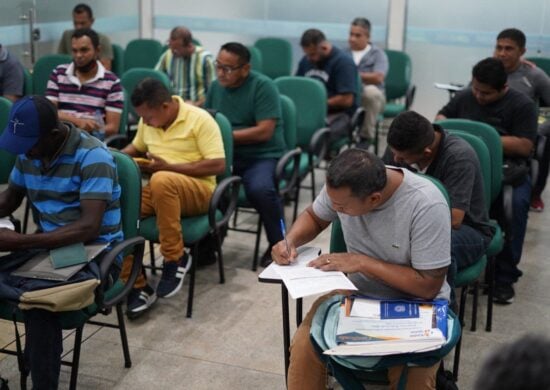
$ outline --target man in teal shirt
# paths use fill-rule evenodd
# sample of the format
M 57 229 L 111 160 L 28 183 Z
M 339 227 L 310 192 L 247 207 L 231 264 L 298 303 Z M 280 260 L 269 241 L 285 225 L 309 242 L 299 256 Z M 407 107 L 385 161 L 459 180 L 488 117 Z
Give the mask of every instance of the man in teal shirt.
M 278 158 L 282 156 L 286 148 L 282 126 L 280 97 L 273 81 L 265 76 L 250 70 L 250 53 L 243 44 L 231 42 L 222 46 L 215 62 L 217 80 L 213 82 L 208 92 L 205 106 L 219 111 L 227 117 L 232 125 L 235 148 L 233 168 L 233 173 L 241 176 L 247 198 L 260 215 L 264 225 L 270 246 L 262 258 L 262 266 L 270 262 L 271 246 L 283 239 L 279 222 L 283 217 L 282 203 L 275 187 L 275 169 Z

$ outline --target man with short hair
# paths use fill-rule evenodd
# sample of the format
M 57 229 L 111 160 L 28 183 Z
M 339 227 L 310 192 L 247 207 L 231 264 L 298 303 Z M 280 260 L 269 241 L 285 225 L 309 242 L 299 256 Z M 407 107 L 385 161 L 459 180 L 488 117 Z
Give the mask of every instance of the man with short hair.
M 172 89 L 176 95 L 180 96 L 188 103 L 197 106 L 202 106 L 205 100 L 208 89 L 211 83 L 215 78 L 215 74 L 212 54 L 205 50 L 200 46 L 196 46 L 193 42 L 191 31 L 181 25 L 172 29 L 169 40 L 169 48 L 160 58 L 155 69 L 167 74 L 171 81 Z
M 472 71 L 472 80 L 471 87 L 458 92 L 448 104 L 439 111 L 436 119 L 455 118 L 469 119 L 486 123 L 494 127 L 501 136 L 504 157 L 508 166 L 527 166 L 532 151 L 537 129 L 537 114 L 534 102 L 524 94 L 508 87 L 507 76 L 503 63 L 496 58 L 486 58 L 475 65 Z M 502 251 L 497 255 L 495 281 L 496 281 L 494 296 L 497 303 L 512 303 L 515 295 L 513 286 L 522 274 L 518 267 L 520 261 L 527 223 L 531 192 L 531 182 L 529 174 L 524 174 L 515 185 L 513 191 L 513 222 L 511 240 L 506 240 Z M 495 204 L 492 211 L 503 224 L 503 211 L 497 209 Z M 498 206 L 502 203 L 497 201 Z
M 307 265 L 326 271 L 344 271 L 362 294 L 381 299 L 407 299 L 418 298 L 424 300 L 438 298 L 449 299 L 450 289 L 445 279 L 450 260 L 450 216 L 448 204 L 440 190 L 430 181 L 405 169 L 385 166 L 379 158 L 365 150 L 353 148 L 345 150 L 333 159 L 329 166 L 325 185 L 313 203 L 296 220 L 287 234 L 286 240 L 290 249 L 288 254 L 285 241 L 279 242 L 273 249 L 273 259 L 279 266 L 292 263 L 297 254 L 296 248 L 306 244 L 317 236 L 338 218 L 341 222 L 348 253 L 324 254 Z M 325 389 L 327 377 L 327 368 L 313 347 L 310 337 L 311 321 L 318 307 L 329 297 L 325 296 L 316 301 L 296 332 L 291 344 L 290 365 L 288 372 L 288 390 Z M 429 367 L 407 367 L 407 389 L 435 389 L 435 379 L 439 362 Z M 397 388 L 404 365 L 389 368 L 390 388 Z
M 413 111 L 406 111 L 397 116 L 391 123 L 387 137 L 387 142 L 394 161 L 436 178 L 443 184 L 449 194 L 451 211 L 451 265 L 446 279 L 453 288 L 457 270 L 461 270 L 473 264 L 482 257 L 493 236 L 493 232 L 489 224 L 488 212 L 485 202 L 483 180 L 480 164 L 476 153 L 466 141 L 457 136 L 448 133 L 437 124 L 432 124 L 424 117 Z
M 71 41 L 73 60 L 70 64 L 63 64 L 56 67 L 53 71 L 47 84 L 46 95 L 57 107 L 60 119 L 71 122 L 76 126 L 91 133 L 102 140 L 107 136 L 118 133 L 124 101 L 123 90 L 119 80 L 115 74 L 105 69 L 101 62 L 97 60 L 97 56 L 99 48 L 99 38 L 97 33 L 90 29 L 77 29 L 72 34 Z
M 128 300 L 128 317 L 134 318 L 144 313 L 156 300 L 156 296 L 167 298 L 174 296 L 182 287 L 185 275 L 191 266 L 192 258 L 185 252 L 180 220 L 182 216 L 192 216 L 206 213 L 216 184 L 216 175 L 225 171 L 225 155 L 221 133 L 217 123 L 209 113 L 201 109 L 185 103 L 179 96 L 172 96 L 170 91 L 158 80 L 147 78 L 138 84 L 131 96 L 132 104 L 140 118 L 137 133 L 131 144 L 121 150 L 133 157 L 142 157 L 137 163 L 143 173 L 151 175 L 147 185 L 142 189 L 141 210 L 142 217 L 155 215 L 159 232 L 160 250 L 164 258 L 162 276 L 155 292 L 144 280 L 138 280 L 132 293 Z
M 389 68 L 388 58 L 385 52 L 371 42 L 371 24 L 368 19 L 359 17 L 353 20 L 351 24 L 348 41 L 349 45 L 347 52 L 352 56 L 353 60 L 357 67 L 363 84 L 362 89 L 362 98 L 361 103 L 365 110 L 365 120 L 359 136 L 367 141 L 374 140 L 377 116 L 383 112 L 386 101 L 384 89 L 384 80 Z
M 58 54 L 72 54 L 72 35 L 75 29 L 91 29 L 93 25 L 94 21 L 93 13 L 91 7 L 86 4 L 82 3 L 76 5 L 73 9 L 72 13 L 74 29 L 65 30 L 59 43 L 58 48 Z M 99 39 L 99 50 L 97 55 L 99 60 L 107 70 L 111 70 L 113 55 L 112 45 L 108 36 L 98 33 Z
M 535 103 L 545 107 L 550 106 L 550 77 L 541 69 L 523 62 L 521 57 L 526 53 L 526 38 L 524 33 L 520 30 L 513 28 L 509 28 L 500 32 L 498 36 L 493 56 L 501 60 L 508 76 L 508 86 L 523 93 L 530 97 Z M 531 199 L 531 209 L 540 212 L 544 210 L 544 203 L 540 197 L 545 187 L 548 175 L 550 162 L 550 141 L 548 141 L 540 162 L 538 178 L 533 188 Z M 539 134 L 550 138 L 550 121 L 546 121 L 538 126 Z
M 271 262 L 271 247 L 282 239 L 280 221 L 283 217 L 282 201 L 275 187 L 275 170 L 278 159 L 284 154 L 286 147 L 284 139 L 280 98 L 274 82 L 267 77 L 250 69 L 250 52 L 244 45 L 234 42 L 223 44 L 218 54 L 216 61 L 217 80 L 213 82 L 207 96 L 205 106 L 219 111 L 227 117 L 232 126 L 235 149 L 233 168 L 233 173 L 241 177 L 247 199 L 258 212 L 264 225 L 269 243 L 269 247 L 262 257 L 260 265 L 264 266 Z
M 327 123 L 331 130 L 330 140 L 334 141 L 347 136 L 352 117 L 358 105 L 357 69 L 351 57 L 330 43 L 322 32 L 316 29 L 309 29 L 304 32 L 301 38 L 300 44 L 305 54 L 299 63 L 296 75 L 314 78 L 322 82 L 326 88 L 328 97 L 327 103 L 328 109 Z
M 24 69 L 19 60 L 4 47 L 0 43 L 0 95 L 14 102 L 24 95 Z
M 123 239 L 121 227 L 120 198 L 121 189 L 118 180 L 114 158 L 100 141 L 67 122 L 59 122 L 56 109 L 49 100 L 41 96 L 30 96 L 21 99 L 13 105 L 7 126 L 0 138 L 0 148 L 17 155 L 15 166 L 11 173 L 7 189 L 0 194 L 0 217 L 8 216 L 19 207 L 25 196 L 39 214 L 38 231 L 33 234 L 22 234 L 0 228 L 0 251 L 17 251 L 31 249 L 51 249 L 77 243 L 109 243 L 113 245 Z M 35 389 L 57 389 L 61 362 L 62 342 L 62 329 L 57 313 L 41 309 L 23 310 L 26 329 L 26 340 L 25 355 Z M 26 279 L 0 273 L 0 281 L 7 284 L 14 283 L 19 287 L 24 285 Z M 86 275 L 91 274 L 89 267 Z

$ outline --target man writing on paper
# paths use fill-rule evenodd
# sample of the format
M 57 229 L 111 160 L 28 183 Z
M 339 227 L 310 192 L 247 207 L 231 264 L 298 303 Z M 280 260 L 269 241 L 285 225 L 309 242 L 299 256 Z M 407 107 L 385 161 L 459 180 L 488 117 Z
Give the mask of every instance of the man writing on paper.
M 336 218 L 340 218 L 348 253 L 324 254 L 308 265 L 327 271 L 341 271 L 346 273 L 362 294 L 377 298 L 419 298 L 428 300 L 436 298 L 449 299 L 450 290 L 445 278 L 450 261 L 450 234 L 451 228 L 449 207 L 443 195 L 430 181 L 406 170 L 385 166 L 379 158 L 365 150 L 348 149 L 335 158 L 328 168 L 326 184 L 317 198 L 297 219 L 287 235 L 290 253 L 286 249 L 285 243 L 281 242 L 274 246 L 272 256 L 277 264 L 283 265 L 291 263 L 296 256 L 296 248 L 309 242 L 330 225 Z M 323 389 L 326 383 L 326 369 L 310 342 L 311 322 L 317 308 L 329 296 L 324 296 L 315 302 L 296 333 L 292 342 L 288 380 L 288 389 Z M 429 367 L 409 367 L 407 374 L 407 388 L 422 389 L 435 389 L 435 379 L 439 363 Z M 404 367 L 398 366 L 389 369 L 390 387 L 396 388 Z

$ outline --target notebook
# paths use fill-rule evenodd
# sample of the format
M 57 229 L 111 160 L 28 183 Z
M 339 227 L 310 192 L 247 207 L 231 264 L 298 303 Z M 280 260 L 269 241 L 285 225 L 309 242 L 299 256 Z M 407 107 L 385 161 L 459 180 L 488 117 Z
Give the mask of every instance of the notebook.
M 84 248 L 86 253 L 87 261 L 83 263 L 78 264 L 61 268 L 54 268 L 50 255 L 50 251 L 45 251 L 37 253 L 35 256 L 11 273 L 11 275 L 29 278 L 51 280 L 62 281 L 66 281 L 79 271 L 90 261 L 94 259 L 103 252 L 110 243 L 99 243 L 95 244 L 85 245 Z

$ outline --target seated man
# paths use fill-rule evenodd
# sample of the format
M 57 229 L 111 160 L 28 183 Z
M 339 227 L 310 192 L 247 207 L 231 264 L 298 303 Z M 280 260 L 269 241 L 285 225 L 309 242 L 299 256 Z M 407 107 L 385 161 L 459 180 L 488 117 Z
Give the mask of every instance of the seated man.
M 308 264 L 325 271 L 344 271 L 362 294 L 378 298 L 418 298 L 426 300 L 437 298 L 449 299 L 450 289 L 445 279 L 450 260 L 450 222 L 449 207 L 443 195 L 430 181 L 404 169 L 386 166 L 378 157 L 362 149 L 347 149 L 338 155 L 329 166 L 325 186 L 312 205 L 298 217 L 288 233 L 287 239 L 290 250 L 290 255 L 283 240 L 273 248 L 273 259 L 278 265 L 290 264 L 296 256 L 296 248 L 309 242 L 329 226 L 332 221 L 340 219 L 348 253 L 325 254 Z M 316 301 L 296 332 L 291 344 L 290 365 L 288 373 L 288 390 L 324 389 L 326 384 L 327 367 L 320 359 L 310 341 L 311 322 L 317 308 L 329 296 L 324 296 Z M 409 367 L 407 374 L 407 389 L 435 389 L 435 378 L 439 363 L 429 367 Z M 390 388 L 397 388 L 403 366 L 389 368 Z
M 265 266 L 271 261 L 271 247 L 283 238 L 280 229 L 280 221 L 283 217 L 282 202 L 275 187 L 275 169 L 278 160 L 286 150 L 281 118 L 281 106 L 279 94 L 272 80 L 250 69 L 250 54 L 247 48 L 239 43 L 228 43 L 222 46 L 216 60 L 217 80 L 213 82 L 207 96 L 205 107 L 218 110 L 226 116 L 232 125 L 235 148 L 233 167 L 233 173 L 242 177 L 242 181 L 247 198 L 260 215 L 264 225 L 269 243 L 269 248 L 262 257 L 261 264 Z
M 180 97 L 171 95 L 170 91 L 158 80 L 148 78 L 139 83 L 132 93 L 131 101 L 140 119 L 136 136 L 122 151 L 134 157 L 146 157 L 148 161 L 138 162 L 143 173 L 151 175 L 148 184 L 142 189 L 141 212 L 143 218 L 155 214 L 159 231 L 160 251 L 164 258 L 164 266 L 161 279 L 157 287 L 156 296 L 168 298 L 174 296 L 181 288 L 185 274 L 190 268 L 192 259 L 185 253 L 180 221 L 181 216 L 191 216 L 206 213 L 216 184 L 216 175 L 225 171 L 225 155 L 222 138 L 218 125 L 209 113 L 201 109 L 185 103 Z M 128 316 L 134 318 L 146 311 L 156 300 L 155 291 L 142 280 L 138 280 L 128 303 Z
M 74 31 L 78 29 L 92 29 L 94 19 L 92 9 L 86 4 L 81 3 L 76 5 L 73 9 L 72 15 L 73 19 L 74 29 L 65 30 L 59 43 L 58 48 L 58 54 L 72 54 L 72 36 Z M 111 70 L 111 66 L 113 58 L 113 52 L 111 43 L 109 37 L 103 34 L 98 33 L 99 41 L 99 49 L 98 58 L 106 70 Z
M 350 56 L 331 44 L 322 32 L 316 29 L 309 29 L 304 32 L 301 38 L 300 44 L 305 54 L 299 63 L 296 75 L 314 78 L 323 83 L 327 91 L 328 99 L 327 103 L 328 109 L 327 123 L 331 130 L 330 140 L 334 141 L 347 136 L 352 117 L 358 105 L 357 100 L 357 68 Z
M 172 29 L 169 40 L 169 49 L 160 58 L 155 69 L 167 74 L 170 79 L 174 93 L 183 98 L 186 103 L 198 106 L 202 106 L 211 83 L 215 78 L 212 54 L 200 47 L 195 45 L 192 40 L 192 33 L 186 28 L 182 26 Z
M 4 47 L 0 43 L 0 95 L 14 102 L 24 94 L 24 68 L 17 58 Z
M 98 34 L 92 29 L 78 29 L 73 32 L 71 41 L 73 57 L 73 63 L 60 65 L 54 69 L 47 84 L 46 97 L 56 105 L 61 120 L 67 121 L 103 140 L 107 136 L 118 133 L 124 101 L 123 89 L 117 76 L 103 67 L 102 63 L 97 60 L 99 49 Z
M 537 115 L 534 102 L 524 94 L 508 87 L 505 69 L 501 61 L 494 58 L 486 58 L 474 66 L 472 73 L 472 80 L 471 87 L 458 92 L 450 102 L 438 112 L 436 119 L 455 118 L 461 118 L 484 122 L 494 127 L 501 136 L 504 157 L 509 165 L 526 165 L 532 152 L 537 129 Z M 512 285 L 517 282 L 522 273 L 518 268 L 520 260 L 527 223 L 531 192 L 531 181 L 529 175 L 525 174 L 514 187 L 513 194 L 513 217 L 512 236 L 511 240 L 506 240 L 503 250 L 497 255 L 495 279 L 496 283 L 494 295 L 496 303 L 512 303 L 515 293 Z M 504 213 L 493 205 L 495 217 L 502 222 Z
M 498 36 L 494 52 L 494 57 L 501 60 L 508 76 L 508 85 L 512 88 L 525 94 L 532 99 L 535 103 L 545 107 L 550 107 L 550 77 L 542 70 L 526 63 L 522 62 L 522 57 L 525 53 L 526 38 L 523 32 L 517 29 L 512 28 L 501 31 Z M 550 141 L 546 143 L 546 149 L 540 162 L 539 173 L 537 180 L 533 187 L 531 199 L 531 209 L 535 211 L 543 211 L 544 207 L 544 203 L 541 198 L 541 194 L 546 184 L 549 169 L 550 159 Z M 550 136 L 550 121 L 546 121 L 538 126 L 539 134 L 548 137 Z
M 466 141 L 454 135 L 449 134 L 436 124 L 432 125 L 427 119 L 413 111 L 407 111 L 397 116 L 391 123 L 387 137 L 387 141 L 395 162 L 415 168 L 419 171 L 436 178 L 444 185 L 449 195 L 451 204 L 451 264 L 446 281 L 453 287 L 457 270 L 461 270 L 475 263 L 484 253 L 493 236 L 493 232 L 489 225 L 488 211 L 485 203 L 483 181 L 479 160 L 476 153 Z
M 25 196 L 39 214 L 39 233 L 24 235 L 5 229 L 0 229 L 0 251 L 14 251 L 33 248 L 50 249 L 76 243 L 111 242 L 122 241 L 120 205 L 120 191 L 114 158 L 100 141 L 68 123 L 59 122 L 55 107 L 45 97 L 31 95 L 20 100 L 12 107 L 8 124 L 0 139 L 0 147 L 18 156 L 6 190 L 0 194 L 0 216 L 7 216 L 17 209 Z M 57 313 L 39 309 L 23 310 L 26 329 L 26 346 L 25 355 L 35 389 L 57 389 L 61 362 L 62 342 L 62 330 Z
M 363 84 L 362 91 L 362 99 L 361 103 L 365 110 L 365 121 L 361 130 L 360 137 L 368 141 L 374 140 L 377 116 L 383 112 L 386 101 L 384 89 L 384 80 L 389 68 L 388 58 L 384 51 L 370 42 L 371 23 L 365 18 L 357 18 L 352 21 L 348 40 L 349 46 L 348 52 L 352 55 L 353 60 L 357 67 Z

